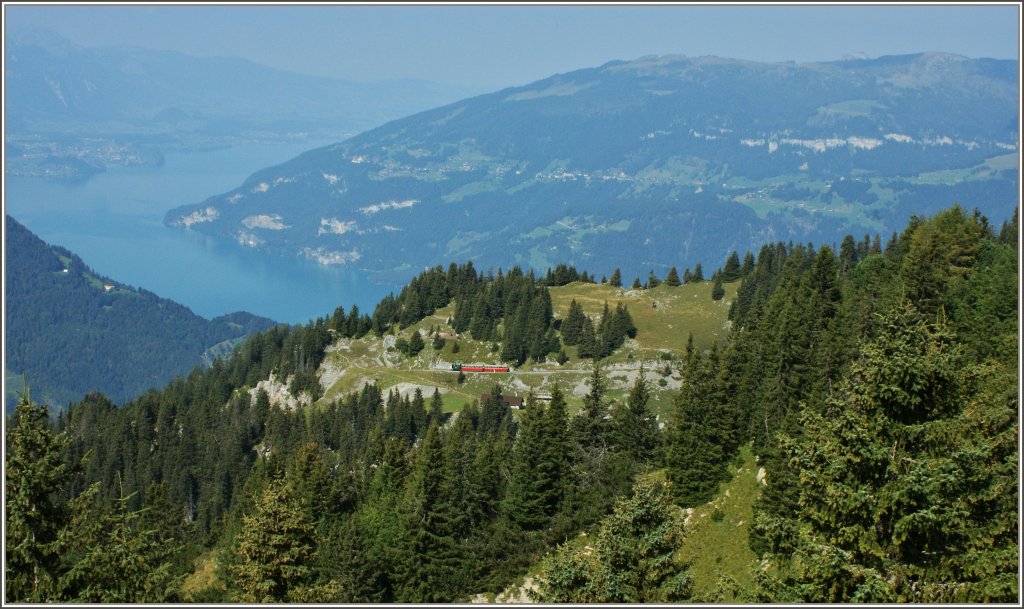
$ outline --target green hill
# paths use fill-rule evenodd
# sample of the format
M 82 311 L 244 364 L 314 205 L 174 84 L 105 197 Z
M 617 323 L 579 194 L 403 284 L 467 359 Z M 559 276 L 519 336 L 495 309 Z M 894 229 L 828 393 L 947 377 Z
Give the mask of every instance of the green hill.
M 378 338 L 371 334 L 358 339 L 342 339 L 329 349 L 320 373 L 324 394 L 320 402 L 327 403 L 359 388 L 366 382 L 376 382 L 381 389 L 412 393 L 418 386 L 427 398 L 436 388 L 440 391 L 447 411 L 459 410 L 467 402 L 477 400 L 498 382 L 511 394 L 525 397 L 531 389 L 537 392 L 549 392 L 557 382 L 566 391 L 570 408 L 578 408 L 586 391 L 586 382 L 592 371 L 592 360 L 578 358 L 575 347 L 565 348 L 570 360 L 561 365 L 551 361 L 540 364 L 529 362 L 507 373 L 466 373 L 464 384 L 457 383 L 458 373 L 451 370 L 451 364 L 458 362 L 498 363 L 498 353 L 493 350 L 494 343 L 477 341 L 465 333 L 457 338 L 447 338 L 440 349 L 435 349 L 427 337 L 425 349 L 415 357 L 406 357 L 393 348 L 395 337 Z M 725 284 L 726 296 L 717 302 L 711 299 L 712 282 L 706 281 L 672 287 L 662 284 L 654 288 L 635 290 L 582 282 L 549 288 L 555 317 L 564 319 L 572 300 L 576 300 L 590 317 L 600 316 L 606 301 L 612 310 L 620 302 L 626 306 L 637 326 L 637 336 L 602 362 L 611 382 L 609 396 L 620 399 L 632 383 L 641 364 L 646 367 L 655 392 L 651 406 L 659 413 L 666 412 L 670 401 L 661 394 L 680 385 L 678 361 L 684 352 L 688 337 L 692 332 L 696 346 L 707 348 L 728 333 L 728 310 L 739 283 Z M 450 305 L 397 333 L 407 339 L 415 330 L 427 335 L 434 328 L 445 335 L 455 336 L 448 322 L 454 313 L 454 305 Z M 663 374 L 666 365 L 671 369 L 670 375 Z M 457 342 L 459 352 L 452 351 Z
M 47 245 L 10 216 L 6 216 L 5 354 L 7 379 L 25 374 L 34 400 L 60 407 L 90 391 L 99 391 L 119 403 L 150 389 L 160 387 L 214 356 L 224 354 L 233 341 L 276 324 L 271 320 L 242 312 L 207 320 L 191 312 L 187 307 L 95 273 L 77 256 L 61 247 Z M 5 383 L 7 408 L 14 406 L 20 383 Z

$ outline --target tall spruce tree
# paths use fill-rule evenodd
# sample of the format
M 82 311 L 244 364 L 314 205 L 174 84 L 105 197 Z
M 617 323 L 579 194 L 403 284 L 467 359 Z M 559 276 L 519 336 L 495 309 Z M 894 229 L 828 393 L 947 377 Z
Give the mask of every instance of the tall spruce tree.
M 618 288 L 622 286 L 621 279 L 621 272 L 619 267 L 616 267 L 608 281 L 610 286 Z
M 571 441 L 565 397 L 560 385 L 556 383 L 551 393 L 551 399 L 544 411 L 544 463 L 542 468 L 546 479 L 550 481 L 546 503 L 550 511 L 561 507 L 571 476 Z
M 339 595 L 333 602 L 348 603 L 384 603 L 387 587 L 387 567 L 379 562 L 370 549 L 365 532 L 356 518 L 334 520 L 328 524 L 325 535 L 318 549 L 319 560 L 316 566 L 319 571 L 338 583 Z
M 694 352 L 688 358 L 682 385 L 674 403 L 674 422 L 669 434 L 667 453 L 668 476 L 673 488 L 677 502 L 683 507 L 694 507 L 710 500 L 716 493 L 720 483 L 725 476 L 727 456 L 724 451 L 724 441 L 719 405 L 714 401 L 713 373 L 707 359 Z
M 5 534 L 5 599 L 10 602 L 45 602 L 56 599 L 54 587 L 58 574 L 57 568 L 59 563 L 58 533 L 66 523 L 66 512 L 57 498 L 65 484 L 69 473 L 62 457 L 67 443 L 65 436 L 56 434 L 49 428 L 47 407 L 32 403 L 26 389 L 10 419 L 6 431 L 5 509 L 6 513 Z
M 751 251 L 747 251 L 744 258 L 740 271 L 741 276 L 744 277 L 748 276 L 754 269 L 755 264 L 755 260 Z
M 429 419 L 431 422 L 435 422 L 440 425 L 444 422 L 445 416 L 443 412 L 443 401 L 439 389 L 435 387 L 431 400 Z
M 725 282 L 731 282 L 739 279 L 742 275 L 740 262 L 737 251 L 733 250 L 728 257 L 724 267 L 721 273 L 721 279 Z
M 791 596 L 814 602 L 1009 602 L 1018 597 L 1016 546 L 1017 526 L 1009 514 L 1018 491 L 1015 444 L 1017 401 L 1002 382 L 992 385 L 992 369 L 968 367 L 944 323 L 929 324 L 915 308 L 905 302 L 887 314 L 881 336 L 865 345 L 848 381 L 822 412 L 812 407 L 803 411 L 804 438 L 784 443 L 787 453 L 801 469 L 796 529 L 801 531 L 792 557 L 775 555 L 783 576 L 776 585 Z
M 570 346 L 579 344 L 583 326 L 586 316 L 574 298 L 570 303 L 566 318 L 562 321 L 560 329 L 563 343 Z
M 452 497 L 444 492 L 446 486 L 443 447 L 437 423 L 433 423 L 427 431 L 421 445 L 418 449 L 410 479 L 404 507 L 405 549 L 404 562 L 401 566 L 401 579 L 397 597 L 400 602 L 451 602 L 460 591 L 459 572 L 460 558 L 453 527 L 455 516 Z
M 642 364 L 638 375 L 624 403 L 617 404 L 613 411 L 613 419 L 618 446 L 632 457 L 637 464 L 648 464 L 652 462 L 659 448 L 660 437 L 655 416 L 650 410 L 648 406 L 651 395 L 644 368 Z
M 272 480 L 256 499 L 253 513 L 243 516 L 241 529 L 233 547 L 233 558 L 228 561 L 229 587 L 236 600 L 245 603 L 288 602 L 322 602 L 334 600 L 340 591 L 335 583 L 322 586 L 317 584 L 313 567 L 317 561 L 317 538 L 314 527 L 300 501 L 290 486 L 282 480 Z
M 950 288 L 962 277 L 973 264 L 980 251 L 985 233 L 977 218 L 969 217 L 959 205 L 938 214 L 933 218 L 912 223 L 900 238 L 900 247 L 903 254 L 901 273 L 910 300 L 925 314 L 934 314 L 944 307 L 948 309 Z
M 596 334 L 592 320 L 585 316 L 582 324 L 578 346 L 578 355 L 582 358 L 593 358 L 600 357 L 600 352 L 597 333 Z
M 554 456 L 547 445 L 549 437 L 544 409 L 531 393 L 528 398 L 519 423 L 519 431 L 513 453 L 508 489 L 502 509 L 508 520 L 522 531 L 536 531 L 545 527 L 557 507 L 560 496 L 561 470 L 548 460 Z

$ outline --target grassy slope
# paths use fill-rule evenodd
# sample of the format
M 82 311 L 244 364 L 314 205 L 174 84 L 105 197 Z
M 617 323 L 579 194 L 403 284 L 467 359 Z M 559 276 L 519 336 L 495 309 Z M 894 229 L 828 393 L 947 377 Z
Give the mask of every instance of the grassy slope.
M 415 358 L 408 358 L 384 347 L 385 341 L 372 335 L 356 340 L 341 341 L 327 357 L 328 366 L 336 370 L 328 377 L 322 402 L 331 401 L 360 388 L 365 382 L 376 381 L 383 389 L 421 386 L 428 399 L 436 386 L 442 391 L 446 411 L 459 410 L 466 403 L 488 392 L 496 381 L 514 395 L 526 396 L 529 390 L 550 391 L 557 381 L 567 394 L 570 410 L 581 405 L 592 363 L 578 358 L 574 347 L 566 348 L 571 360 L 561 366 L 553 362 L 538 364 L 528 363 L 513 372 L 502 374 L 467 373 L 465 384 L 456 383 L 457 373 L 450 372 L 450 363 L 457 362 L 497 363 L 499 359 L 491 344 L 475 341 L 466 334 L 459 338 L 460 353 L 453 353 L 453 342 L 448 340 L 442 349 L 435 350 L 428 339 L 426 348 Z M 609 398 L 615 400 L 624 396 L 635 375 L 635 370 L 644 360 L 655 394 L 651 405 L 657 413 L 666 411 L 671 399 L 661 389 L 669 390 L 679 386 L 677 366 L 673 364 L 671 376 L 661 374 L 667 362 L 661 359 L 663 353 L 682 354 L 691 331 L 698 346 L 708 346 L 726 333 L 728 309 L 739 283 L 725 285 L 726 297 L 718 302 L 710 300 L 711 281 L 675 287 L 661 286 L 648 290 L 617 289 L 606 285 L 578 283 L 550 289 L 556 317 L 564 318 L 572 300 L 576 300 L 589 316 L 601 315 L 605 301 L 612 310 L 621 301 L 628 308 L 638 330 L 637 337 L 604 361 L 611 380 Z M 446 321 L 454 312 L 454 306 L 448 306 L 409 328 L 400 331 L 399 336 L 408 338 L 413 330 L 429 331 L 434 326 L 445 332 L 452 332 Z
M 590 317 L 601 315 L 605 301 L 612 311 L 619 301 L 627 307 L 637 328 L 639 348 L 633 351 L 638 355 L 652 355 L 654 351 L 671 350 L 681 353 L 685 347 L 689 333 L 693 332 L 695 343 L 706 347 L 723 335 L 729 306 L 738 288 L 738 282 L 725 285 L 726 297 L 717 302 L 711 300 L 712 282 L 707 281 L 670 288 L 663 284 L 648 290 L 617 289 L 606 285 L 578 283 L 551 289 L 553 306 L 557 317 L 564 317 L 573 298 Z M 627 354 L 620 352 L 612 355 L 609 361 L 623 361 Z
M 736 597 L 737 592 L 753 588 L 756 557 L 749 547 L 749 524 L 752 518 L 754 502 L 763 488 L 756 478 L 758 468 L 750 446 L 744 446 L 732 464 L 733 478 L 721 486 L 717 495 L 712 501 L 693 509 L 685 522 L 686 535 L 679 549 L 679 557 L 690 563 L 693 602 L 717 602 L 733 604 L 742 601 Z M 537 580 L 544 567 L 543 559 L 531 567 L 525 575 L 500 594 L 484 593 L 477 597 L 477 602 L 508 602 L 509 598 L 523 597 L 526 583 Z M 581 549 L 589 539 L 586 533 L 567 541 L 569 548 Z M 664 469 L 646 474 L 657 479 L 664 479 Z
M 738 590 L 749 590 L 754 586 L 753 569 L 756 559 L 748 543 L 748 528 L 752 517 L 754 500 L 760 495 L 762 485 L 755 479 L 758 469 L 750 447 L 746 446 L 741 449 L 739 459 L 733 463 L 734 475 L 732 480 L 722 486 L 714 500 L 693 510 L 686 527 L 687 534 L 680 554 L 689 561 L 695 598 L 705 597 L 717 588 L 723 575 L 737 584 L 732 592 L 727 591 L 721 601 L 729 603 L 738 601 L 732 595 Z

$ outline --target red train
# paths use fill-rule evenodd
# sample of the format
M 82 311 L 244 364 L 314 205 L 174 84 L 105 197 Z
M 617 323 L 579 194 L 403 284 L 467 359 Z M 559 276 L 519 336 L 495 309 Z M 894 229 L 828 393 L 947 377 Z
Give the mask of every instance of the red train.
M 451 367 L 453 371 L 474 372 L 509 372 L 510 368 L 507 366 L 489 366 L 467 365 L 463 365 L 459 363 L 454 363 Z

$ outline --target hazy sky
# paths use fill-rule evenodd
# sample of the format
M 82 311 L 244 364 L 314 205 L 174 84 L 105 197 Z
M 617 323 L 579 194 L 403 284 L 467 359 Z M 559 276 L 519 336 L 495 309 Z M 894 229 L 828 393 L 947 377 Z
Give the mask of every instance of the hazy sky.
M 527 83 L 553 74 L 651 54 L 713 55 L 770 62 L 835 60 L 851 54 L 880 55 L 941 51 L 976 57 L 1019 59 L 1019 8 L 1018 4 L 930 6 L 835 6 L 677 6 L 357 6 L 335 5 L 305 6 L 36 6 L 4 4 L 4 23 L 8 34 L 25 24 L 47 28 L 81 46 L 127 45 L 179 51 L 198 56 L 239 56 L 269 66 L 310 74 L 361 80 L 416 78 L 486 89 Z

